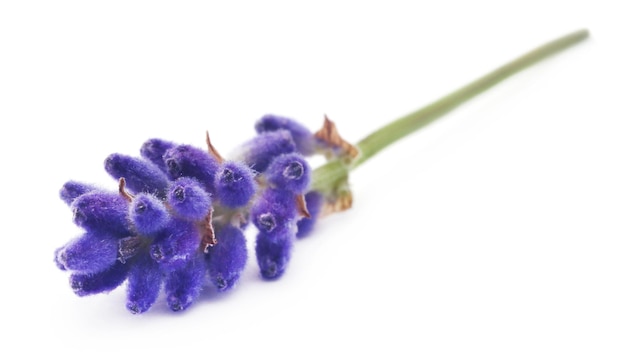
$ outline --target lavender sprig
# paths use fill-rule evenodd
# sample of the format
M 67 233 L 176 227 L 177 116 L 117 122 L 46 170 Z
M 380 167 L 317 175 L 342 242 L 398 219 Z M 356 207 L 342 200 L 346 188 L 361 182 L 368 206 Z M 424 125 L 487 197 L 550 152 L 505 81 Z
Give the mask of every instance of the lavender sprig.
M 392 143 L 421 128 L 508 77 L 545 58 L 578 43 L 588 36 L 587 30 L 580 30 L 543 45 L 423 108 L 382 127 L 354 145 L 342 138 L 333 122 L 325 118 L 323 127 L 315 133 L 291 118 L 273 115 L 262 116 L 254 126 L 257 136 L 241 145 L 236 156 L 228 160 L 222 157 L 213 146 L 207 133 L 207 148 L 201 148 L 160 139 L 150 139 L 141 146 L 139 158 L 113 153 L 105 161 L 105 170 L 120 183 L 117 192 L 75 181 L 68 181 L 60 191 L 60 198 L 69 205 L 74 214 L 74 223 L 85 230 L 84 234 L 54 251 L 54 262 L 59 269 L 70 271 L 70 286 L 79 297 L 110 291 L 127 282 L 127 309 L 135 315 L 149 310 L 162 292 L 171 311 L 182 311 L 191 306 L 205 286 L 212 285 L 218 292 L 229 291 L 237 285 L 248 258 L 244 229 L 250 226 L 256 227 L 255 254 L 261 277 L 267 280 L 279 279 L 287 271 L 296 239 L 308 236 L 319 217 L 348 208 L 353 204 L 348 182 L 348 174 Z M 306 157 L 317 154 L 324 155 L 328 162 L 312 171 Z

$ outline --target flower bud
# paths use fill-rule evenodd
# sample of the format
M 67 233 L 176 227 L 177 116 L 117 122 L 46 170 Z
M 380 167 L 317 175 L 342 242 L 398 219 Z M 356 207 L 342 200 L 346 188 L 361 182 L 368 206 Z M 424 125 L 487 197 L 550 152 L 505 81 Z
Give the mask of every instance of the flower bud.
M 181 268 L 172 271 L 166 276 L 165 283 L 165 291 L 167 303 L 169 307 L 172 311 L 181 311 L 187 309 L 199 295 L 201 291 L 206 269 L 203 257 L 198 254 L 189 259 Z
M 91 191 L 80 196 L 72 203 L 71 207 L 74 214 L 74 222 L 79 226 L 91 232 L 98 232 L 109 233 L 119 237 L 122 237 L 131 235 L 127 218 L 128 206 L 128 201 L 117 193 L 101 191 Z
M 61 249 L 57 252 L 56 261 L 66 270 L 77 271 L 87 273 L 93 273 L 105 270 L 115 264 L 118 254 L 118 239 L 105 235 L 88 232 L 68 243 L 63 249 Z
M 210 279 L 219 291 L 226 291 L 233 287 L 238 280 L 245 266 L 247 258 L 247 253 L 245 236 L 240 229 L 230 225 L 216 228 L 216 235 L 219 243 L 210 247 L 206 258 Z
M 177 269 L 185 264 L 199 249 L 200 235 L 193 222 L 188 221 L 176 218 L 172 218 L 164 228 L 157 233 L 150 248 L 150 255 L 165 271 L 169 271 Z
M 280 278 L 287 267 L 290 258 L 293 245 L 293 235 L 291 231 L 287 230 L 282 230 L 275 233 L 259 232 L 257 236 L 255 249 L 256 253 L 257 261 L 260 271 L 262 277 L 267 280 L 272 280 Z
M 297 153 L 290 153 L 281 155 L 275 158 L 269 166 L 266 172 L 267 181 L 274 186 L 283 190 L 291 191 L 298 194 L 304 192 L 307 188 L 310 182 L 311 170 L 305 158 L 301 155 Z
M 112 291 L 124 282 L 127 276 L 130 264 L 124 264 L 118 261 L 111 267 L 103 271 L 91 274 L 92 273 L 75 273 L 70 276 L 70 285 L 74 292 L 79 296 L 83 296 L 106 292 Z
M 126 187 L 133 193 L 151 193 L 161 198 L 165 197 L 165 193 L 169 184 L 167 176 L 155 165 L 148 161 L 142 159 L 120 154 L 111 154 L 105 161 L 105 169 L 113 178 L 117 179 L 124 178 L 126 183 Z
M 289 132 L 285 130 L 277 130 L 279 131 L 265 132 L 260 134 L 240 147 L 240 153 L 236 156 L 239 158 L 255 171 L 260 173 L 264 172 L 273 159 L 278 155 L 294 152 L 296 148 L 295 144 Z
M 313 134 L 304 126 L 294 120 L 284 117 L 269 114 L 264 116 L 255 123 L 255 130 L 259 133 L 271 132 L 281 130 L 287 130 L 291 135 L 297 148 L 297 151 L 306 156 L 313 154 L 315 150 L 315 140 Z
M 155 138 L 146 141 L 141 147 L 140 152 L 141 156 L 155 165 L 159 168 L 162 172 L 167 173 L 167 168 L 165 163 L 163 157 L 166 151 L 177 145 L 172 142 Z
M 160 290 L 162 279 L 162 274 L 159 269 L 158 264 L 147 255 L 140 255 L 134 262 L 128 273 L 127 296 L 127 301 L 126 306 L 129 311 L 134 314 L 139 314 L 148 310 L 156 300 Z
M 149 194 L 142 193 L 135 196 L 129 207 L 129 217 L 134 226 L 135 230 L 142 235 L 151 235 L 162 229 L 168 222 L 169 218 L 169 214 L 163 202 L 157 198 Z
M 62 187 L 59 193 L 61 198 L 67 205 L 71 205 L 71 204 L 75 199 L 84 194 L 98 189 L 95 186 L 75 181 L 67 181 Z
M 202 188 L 197 180 L 189 177 L 181 177 L 174 182 L 171 186 L 167 196 L 167 201 L 174 213 L 183 218 L 190 220 L 201 220 L 207 215 L 211 207 L 212 203 L 210 195 Z
M 163 156 L 169 178 L 175 180 L 181 177 L 189 177 L 197 179 L 203 185 L 205 190 L 210 193 L 214 193 L 214 179 L 220 164 L 215 157 L 211 156 L 208 152 L 189 145 L 178 145 L 167 150 Z
M 220 169 L 216 177 L 215 185 L 217 197 L 224 206 L 231 208 L 235 208 L 244 206 L 250 201 L 256 190 L 256 185 L 253 171 L 246 165 L 235 162 L 225 162 Z
M 289 229 L 293 226 L 297 213 L 296 203 L 294 194 L 288 191 L 268 188 L 264 191 L 262 196 L 257 200 L 251 210 L 251 219 L 254 225 L 262 232 L 272 232 L 275 230 Z

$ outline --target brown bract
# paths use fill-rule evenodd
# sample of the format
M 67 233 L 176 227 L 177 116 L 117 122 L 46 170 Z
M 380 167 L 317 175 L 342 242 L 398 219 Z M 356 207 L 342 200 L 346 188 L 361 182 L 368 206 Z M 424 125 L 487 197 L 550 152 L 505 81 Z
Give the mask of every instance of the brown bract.
M 314 134 L 315 138 L 321 141 L 331 147 L 341 149 L 345 155 L 351 159 L 356 158 L 359 154 L 358 148 L 342 138 L 339 133 L 335 124 L 326 116 L 325 117 L 323 127 L 318 131 Z
M 344 211 L 351 208 L 353 203 L 352 191 L 346 190 L 337 194 L 331 201 L 328 197 L 322 208 L 322 212 L 321 216 L 326 216 L 336 212 Z

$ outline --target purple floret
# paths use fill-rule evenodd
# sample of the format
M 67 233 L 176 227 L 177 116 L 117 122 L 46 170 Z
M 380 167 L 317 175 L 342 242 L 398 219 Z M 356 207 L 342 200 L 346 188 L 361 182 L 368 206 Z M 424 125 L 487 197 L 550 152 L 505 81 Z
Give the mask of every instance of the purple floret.
M 212 203 L 211 197 L 200 185 L 197 180 L 189 177 L 183 177 L 176 180 L 171 186 L 167 195 L 167 202 L 177 216 L 190 220 L 201 220 L 207 215 L 211 207 Z
M 70 285 L 74 292 L 79 296 L 83 296 L 106 292 L 112 291 L 124 282 L 127 276 L 130 265 L 128 264 L 124 264 L 118 261 L 118 262 L 108 269 L 100 272 L 91 274 L 87 273 L 75 273 L 70 276 Z
M 288 118 L 270 114 L 269 114 L 262 117 L 255 125 L 255 129 L 258 133 L 271 132 L 281 130 L 287 130 L 291 135 L 299 152 L 304 155 L 310 155 L 314 153 L 315 149 L 315 140 L 313 134 L 304 126 L 294 120 Z
M 247 253 L 245 236 L 240 229 L 230 225 L 222 227 L 217 227 L 216 232 L 218 243 L 210 248 L 206 258 L 210 279 L 220 292 L 228 290 L 234 286 L 238 280 L 245 266 L 247 259 Z
M 292 153 L 288 154 L 284 154 L 277 157 L 273 160 L 266 171 L 267 181 L 275 187 L 293 192 L 299 194 L 303 192 L 307 189 L 310 182 L 311 170 L 305 158 L 301 155 L 297 153 Z
M 297 231 L 296 238 L 303 238 L 309 235 L 313 229 L 321 211 L 324 202 L 324 198 L 322 194 L 317 191 L 309 191 L 305 196 L 305 200 L 309 214 L 310 214 L 310 218 L 304 217 L 300 219 L 297 223 Z
M 293 152 L 296 150 L 296 146 L 289 132 L 285 130 L 277 130 L 279 131 L 265 132 L 260 134 L 245 144 L 241 148 L 242 152 L 241 156 L 243 161 L 254 170 L 261 173 L 265 171 L 273 159 L 279 155 Z
M 155 261 L 166 271 L 171 271 L 177 269 L 186 264 L 188 260 L 198 252 L 200 243 L 200 234 L 193 222 L 184 220 L 177 218 L 172 218 L 164 229 L 158 232 L 155 237 L 154 241 L 150 247 L 150 254 Z
M 214 179 L 220 164 L 215 157 L 211 156 L 208 152 L 189 145 L 178 145 L 166 151 L 163 157 L 165 163 L 167 167 L 167 172 L 172 181 L 181 177 L 191 177 L 196 179 L 203 185 L 205 190 L 210 193 L 214 193 Z
M 72 203 L 71 207 L 74 214 L 74 222 L 79 226 L 91 232 L 98 232 L 109 233 L 119 237 L 123 237 L 131 235 L 127 218 L 128 208 L 128 201 L 117 193 L 98 191 L 94 191 L 83 194 Z
M 84 194 L 98 189 L 96 186 L 75 181 L 67 181 L 62 187 L 60 191 L 60 197 L 67 205 L 71 205 L 71 204 L 75 199 Z
M 256 201 L 250 212 L 252 222 L 261 232 L 272 232 L 275 230 L 289 229 L 293 228 L 293 224 L 297 214 L 297 210 L 295 197 L 293 193 L 288 191 L 268 188 L 264 192 L 262 196 Z
M 157 299 L 161 286 L 163 275 L 160 270 L 158 264 L 146 254 L 141 254 L 135 261 L 128 274 L 127 295 L 127 302 L 126 306 L 128 310 L 134 314 L 142 313 L 148 310 Z
M 258 233 L 255 247 L 257 262 L 259 266 L 261 275 L 265 280 L 273 280 L 282 276 L 289 262 L 293 245 L 293 233 L 287 230 L 269 233 L 263 232 Z
M 56 259 L 57 263 L 63 266 L 64 270 L 69 270 L 87 273 L 94 273 L 105 270 L 115 264 L 117 260 L 118 250 L 118 239 L 105 235 L 88 232 L 67 244 L 63 249 L 59 250 Z
M 129 207 L 129 217 L 137 233 L 144 235 L 151 235 L 162 229 L 169 222 L 169 214 L 163 202 L 154 196 L 148 194 L 143 193 L 136 195 Z
M 196 254 L 178 269 L 172 271 L 166 276 L 165 283 L 165 289 L 167 304 L 172 311 L 181 311 L 187 309 L 199 295 L 201 291 L 206 269 L 203 258 L 200 254 Z
M 165 173 L 167 173 L 167 167 L 163 159 L 163 155 L 164 155 L 166 151 L 177 145 L 172 142 L 155 138 L 150 139 L 143 144 L 140 150 L 141 156 L 156 165 L 161 170 Z
M 215 181 L 216 195 L 222 204 L 230 208 L 235 208 L 244 206 L 250 201 L 256 190 L 256 185 L 253 171 L 247 166 L 243 164 L 231 161 L 223 164 L 218 173 Z
M 105 161 L 105 169 L 110 175 L 116 179 L 125 178 L 127 188 L 134 193 L 151 193 L 159 197 L 164 198 L 169 182 L 167 176 L 157 166 L 150 162 L 142 159 L 120 154 L 111 154 Z

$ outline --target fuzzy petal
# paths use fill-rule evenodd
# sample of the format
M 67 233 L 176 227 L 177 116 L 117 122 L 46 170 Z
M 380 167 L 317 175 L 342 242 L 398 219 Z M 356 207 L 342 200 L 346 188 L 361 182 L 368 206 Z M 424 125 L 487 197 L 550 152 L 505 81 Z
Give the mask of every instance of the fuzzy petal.
M 182 219 L 174 218 L 170 222 L 164 229 L 157 234 L 154 241 L 150 247 L 150 254 L 155 261 L 160 265 L 162 270 L 169 271 L 178 269 L 186 264 L 198 252 L 200 243 L 200 235 L 193 223 Z
M 74 200 L 85 193 L 97 190 L 96 186 L 75 181 L 67 181 L 62 187 L 59 193 L 61 198 L 67 205 L 71 205 Z
M 141 193 L 141 194 L 136 195 L 129 207 L 129 217 L 135 229 L 139 234 L 146 235 L 152 235 L 160 230 L 169 222 L 170 216 L 165 206 L 161 200 L 150 194 Z
M 167 173 L 167 167 L 163 159 L 163 157 L 166 151 L 177 145 L 172 142 L 155 138 L 146 141 L 142 146 L 140 150 L 140 153 L 142 157 L 156 165 L 162 172 Z
M 145 312 L 153 305 L 157 298 L 162 284 L 163 275 L 159 268 L 158 264 L 146 254 L 139 256 L 131 268 L 128 275 L 127 294 L 127 302 L 126 306 L 129 311 L 134 314 L 139 314 Z
M 163 157 L 165 163 L 167 167 L 167 171 L 170 179 L 174 180 L 183 177 L 191 177 L 197 179 L 204 187 L 207 192 L 214 193 L 214 179 L 219 167 L 217 159 L 209 154 L 206 150 L 202 150 L 189 145 L 178 145 L 166 151 Z
M 280 189 L 291 191 L 298 194 L 302 193 L 307 189 L 310 182 L 311 174 L 311 170 L 305 158 L 298 153 L 282 154 L 274 159 L 266 171 L 266 176 L 269 183 Z
M 86 273 L 94 273 L 105 270 L 114 265 L 117 261 L 118 249 L 118 239 L 105 235 L 88 232 L 80 237 L 70 242 L 62 249 L 58 251 L 57 257 L 56 261 L 63 266 L 64 270 L 76 271 Z
M 70 285 L 77 296 L 85 296 L 100 293 L 108 292 L 113 290 L 123 283 L 127 276 L 130 265 L 128 264 L 124 264 L 118 261 L 118 262 L 108 269 L 94 274 L 78 273 L 72 274 L 70 277 Z
M 279 155 L 293 152 L 296 150 L 296 146 L 289 132 L 285 130 L 277 130 L 279 131 L 264 132 L 241 146 L 240 150 L 241 152 L 237 155 L 240 159 L 254 170 L 261 173 L 265 171 L 273 159 Z
M 303 125 L 292 119 L 275 115 L 269 114 L 264 116 L 256 122 L 255 129 L 258 133 L 271 132 L 281 130 L 287 130 L 291 135 L 297 147 L 298 152 L 306 156 L 313 154 L 315 150 L 315 139 L 312 133 Z
M 209 275 L 212 282 L 220 292 L 228 290 L 234 286 L 238 280 L 245 266 L 247 259 L 246 239 L 243 232 L 238 228 L 229 225 L 217 228 L 216 235 L 218 243 L 211 247 L 206 257 Z
M 167 177 L 157 166 L 150 162 L 142 159 L 120 154 L 111 154 L 105 161 L 105 170 L 115 179 L 125 178 L 127 188 L 134 193 L 151 193 L 159 197 L 164 198 L 169 183 Z
M 251 219 L 254 225 L 261 231 L 266 232 L 270 232 L 287 228 L 294 226 L 297 213 L 296 201 L 293 193 L 289 191 L 273 189 L 267 189 L 259 199 L 255 203 L 251 210 Z
M 293 246 L 293 233 L 287 230 L 283 231 L 271 233 L 261 232 L 258 233 L 255 247 L 257 260 L 260 270 L 261 276 L 267 280 L 275 280 L 282 276 L 286 269 L 290 259 Z
M 127 218 L 128 206 L 128 201 L 122 197 L 118 193 L 99 191 L 91 191 L 80 196 L 72 203 L 71 208 L 74 214 L 74 222 L 79 226 L 91 232 L 99 232 L 111 234 L 121 237 L 129 236 L 131 234 Z
M 253 196 L 256 191 L 256 184 L 253 171 L 247 166 L 243 164 L 235 162 L 225 162 L 220 169 L 216 178 L 215 186 L 216 188 L 216 195 L 222 204 L 230 208 L 235 208 L 245 206 Z
M 176 180 L 170 188 L 167 197 L 167 202 L 176 215 L 189 220 L 201 220 L 207 215 L 212 205 L 212 201 L 210 196 L 200 184 L 197 180 L 189 177 L 183 177 Z
M 192 258 L 188 260 L 185 265 L 180 268 L 170 272 L 167 276 L 165 282 L 165 292 L 168 305 L 172 311 L 181 311 L 187 309 L 199 295 L 203 284 L 206 269 L 203 258 L 199 253 Z

